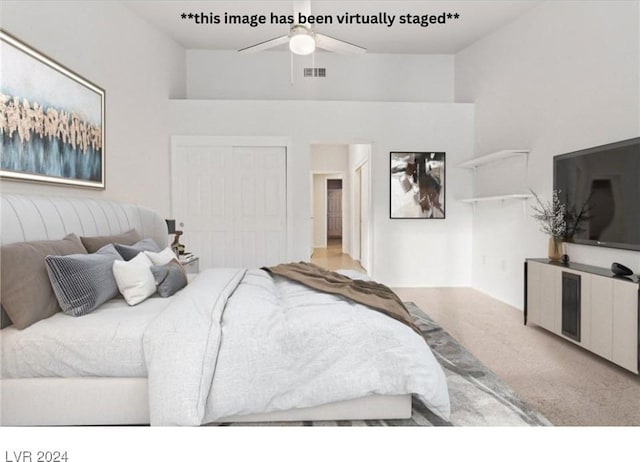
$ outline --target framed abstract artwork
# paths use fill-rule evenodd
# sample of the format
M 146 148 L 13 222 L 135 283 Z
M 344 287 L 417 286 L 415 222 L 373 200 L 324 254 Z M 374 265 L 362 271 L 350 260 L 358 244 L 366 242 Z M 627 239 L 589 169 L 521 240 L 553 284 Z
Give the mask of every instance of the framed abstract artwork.
M 390 152 L 390 218 L 405 219 L 409 218 L 424 219 L 445 219 L 445 152 Z
M 26 181 L 42 182 L 105 189 L 105 91 L 92 83 L 5 32 L 0 30 L 1 79 L 0 84 L 0 177 Z

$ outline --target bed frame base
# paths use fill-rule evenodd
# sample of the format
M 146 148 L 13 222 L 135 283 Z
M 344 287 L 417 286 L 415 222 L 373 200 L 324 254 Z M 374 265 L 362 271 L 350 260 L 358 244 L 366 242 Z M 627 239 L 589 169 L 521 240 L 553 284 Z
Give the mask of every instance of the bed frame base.
M 149 415 L 147 385 L 147 378 L 56 378 L 6 379 L 0 380 L 0 425 L 5 426 L 111 425 L 149 425 Z M 365 397 L 308 408 L 225 418 L 219 422 L 269 422 L 339 420 L 395 419 L 405 419 L 411 417 L 411 395 L 372 395 Z

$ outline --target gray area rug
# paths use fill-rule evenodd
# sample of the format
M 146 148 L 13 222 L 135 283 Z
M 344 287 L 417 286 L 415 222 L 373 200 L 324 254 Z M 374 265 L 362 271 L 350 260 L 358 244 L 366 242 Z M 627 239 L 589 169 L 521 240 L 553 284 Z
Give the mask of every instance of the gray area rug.
M 430 420 L 432 425 L 475 426 L 548 426 L 552 425 L 544 416 L 517 396 L 515 392 L 425 313 L 413 303 L 405 303 L 420 330 L 446 374 L 451 402 L 451 414 L 449 422 L 438 423 Z M 417 409 L 422 404 L 413 398 L 413 415 L 411 420 L 415 420 Z M 409 422 L 408 425 L 416 425 Z
M 451 416 L 447 422 L 432 412 L 414 397 L 412 401 L 412 414 L 411 419 L 347 421 L 310 421 L 222 424 L 236 426 L 547 426 L 552 425 L 546 418 L 521 399 L 489 369 L 470 353 L 426 314 L 413 303 L 408 301 L 407 306 L 422 334 L 445 371 L 451 400 Z

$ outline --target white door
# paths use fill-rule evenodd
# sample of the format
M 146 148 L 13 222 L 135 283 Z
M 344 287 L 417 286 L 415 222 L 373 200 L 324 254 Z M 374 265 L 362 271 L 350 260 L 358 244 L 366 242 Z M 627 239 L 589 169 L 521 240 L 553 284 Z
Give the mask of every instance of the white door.
M 200 256 L 200 268 L 215 267 L 236 267 L 253 268 L 280 263 L 286 260 L 286 149 L 282 147 L 266 147 L 202 146 L 177 146 L 172 153 L 172 211 L 178 227 L 184 231 L 181 241 L 186 245 L 186 250 Z
M 327 234 L 328 238 L 342 238 L 342 191 L 338 189 L 328 189 L 327 194 Z
M 360 264 L 366 271 L 370 271 L 369 252 L 369 241 L 370 237 L 369 230 L 369 182 L 370 178 L 369 173 L 369 165 L 366 161 L 360 168 Z

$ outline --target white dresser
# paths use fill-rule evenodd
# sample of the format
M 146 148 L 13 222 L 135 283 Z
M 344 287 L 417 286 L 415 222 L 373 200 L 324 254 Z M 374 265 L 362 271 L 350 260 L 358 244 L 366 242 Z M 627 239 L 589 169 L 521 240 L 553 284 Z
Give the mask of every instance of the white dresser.
M 640 326 L 639 306 L 640 290 L 638 276 L 624 277 L 614 276 L 609 269 L 574 263 L 567 264 L 551 262 L 546 259 L 527 259 L 525 263 L 525 301 L 524 320 L 525 324 L 536 324 L 616 364 L 637 374 L 639 373 L 640 342 L 639 338 Z

